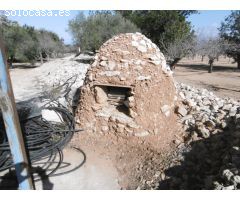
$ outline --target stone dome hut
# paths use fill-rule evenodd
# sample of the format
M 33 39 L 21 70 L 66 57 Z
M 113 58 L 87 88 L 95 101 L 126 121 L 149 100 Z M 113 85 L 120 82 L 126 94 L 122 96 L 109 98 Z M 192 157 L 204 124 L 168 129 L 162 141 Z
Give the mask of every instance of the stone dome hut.
M 156 45 L 143 35 L 139 33 L 129 33 L 118 35 L 109 40 L 102 45 L 95 57 L 95 59 L 88 71 L 86 77 L 84 84 L 81 88 L 79 104 L 77 110 L 76 119 L 81 128 L 85 129 L 85 132 L 99 134 L 114 134 L 119 135 L 145 137 L 157 135 L 163 138 L 168 137 L 169 131 L 176 123 L 176 117 L 174 113 L 174 108 L 177 97 L 171 71 L 167 68 L 165 58 Z

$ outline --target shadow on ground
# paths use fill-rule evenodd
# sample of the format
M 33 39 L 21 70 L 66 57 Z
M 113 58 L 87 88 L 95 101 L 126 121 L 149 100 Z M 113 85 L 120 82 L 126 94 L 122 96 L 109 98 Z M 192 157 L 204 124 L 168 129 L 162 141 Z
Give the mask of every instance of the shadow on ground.
M 54 181 L 50 177 L 63 176 L 73 172 L 81 168 L 86 161 L 86 155 L 81 149 L 77 148 L 72 148 L 75 149 L 83 158 L 78 162 L 73 164 L 68 162 L 59 161 L 56 159 L 48 161 L 42 161 L 34 163 L 30 170 L 33 179 L 35 184 L 40 181 L 41 183 L 41 189 L 46 190 L 52 190 L 54 185 Z M 7 173 L 3 174 L 5 175 L 0 176 L 0 190 L 17 190 L 19 187 L 19 183 L 16 176 L 16 172 L 14 168 L 19 168 L 21 164 L 17 164 L 13 168 L 9 168 Z M 20 183 L 21 183 L 29 177 L 24 176 L 20 176 Z M 38 184 L 36 189 L 40 189 Z M 79 161 L 79 158 L 75 159 Z
M 190 145 L 190 150 L 184 153 L 183 154 L 183 158 L 181 162 L 168 169 L 164 172 L 169 178 L 167 180 L 159 182 L 159 189 L 188 189 L 192 190 L 199 189 L 214 189 L 214 182 L 217 181 L 224 184 L 228 184 L 222 178 L 221 174 L 224 169 L 231 169 L 237 172 L 240 168 L 240 152 L 232 147 L 239 146 L 240 142 L 240 131 L 233 128 L 230 123 L 227 128 L 221 133 L 216 134 L 209 137 L 209 138 L 191 142 Z
M 41 65 L 37 64 L 23 63 L 17 63 L 13 64 L 13 66 L 9 69 L 17 69 L 15 68 L 22 69 L 30 69 L 39 67 Z
M 20 175 L 20 179 L 19 184 L 16 176 L 16 171 L 14 170 L 9 169 L 8 173 L 1 177 L 0 186 L 0 190 L 16 190 L 20 187 L 18 186 L 29 178 L 30 177 Z M 42 183 L 42 186 L 43 190 L 49 190 L 53 189 L 53 184 L 49 179 L 48 175 L 46 174 L 46 170 L 45 170 L 40 167 L 35 167 L 31 169 L 32 174 L 35 173 L 39 176 Z M 16 164 L 15 167 L 18 168 L 20 167 L 20 164 Z
M 194 70 L 204 71 L 208 72 L 209 66 L 210 65 L 204 64 L 179 64 L 175 67 L 177 68 L 178 67 L 183 67 L 188 68 Z M 236 68 L 238 67 L 227 66 L 223 66 L 213 65 L 213 72 L 216 71 L 221 72 L 221 71 L 225 72 L 223 71 L 232 72 L 240 72 L 240 70 Z

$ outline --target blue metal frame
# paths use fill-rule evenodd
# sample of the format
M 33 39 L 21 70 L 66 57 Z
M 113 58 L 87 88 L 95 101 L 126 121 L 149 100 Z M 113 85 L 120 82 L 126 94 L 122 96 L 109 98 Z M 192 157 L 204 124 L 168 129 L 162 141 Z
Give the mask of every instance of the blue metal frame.
M 16 171 L 17 178 L 19 183 L 19 189 L 34 189 L 32 179 L 30 174 L 28 161 L 23 138 L 19 121 L 16 108 L 14 96 L 13 92 L 10 78 L 6 63 L 6 60 L 3 53 L 3 49 L 0 43 L 0 101 L 0 107 L 2 111 L 5 127 L 14 163 Z

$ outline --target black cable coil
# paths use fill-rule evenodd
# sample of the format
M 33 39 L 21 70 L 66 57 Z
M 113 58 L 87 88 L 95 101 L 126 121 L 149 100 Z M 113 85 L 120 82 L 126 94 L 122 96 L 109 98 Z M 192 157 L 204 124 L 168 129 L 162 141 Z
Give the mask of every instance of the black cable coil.
M 21 121 L 21 126 L 25 144 L 30 161 L 32 167 L 36 163 L 44 159 L 48 159 L 46 163 L 45 161 L 45 165 L 49 165 L 46 169 L 50 167 L 51 163 L 55 162 L 55 158 L 59 155 L 59 161 L 55 169 L 51 171 L 48 175 L 53 174 L 59 167 L 62 161 L 62 149 L 68 144 L 72 137 L 75 131 L 75 123 L 73 114 L 67 110 L 64 106 L 55 106 L 52 104 L 47 105 L 49 106 L 44 106 L 42 109 L 50 110 L 54 112 L 59 115 L 59 119 L 61 119 L 61 122 L 49 122 L 42 118 L 42 115 Z M 5 130 L 0 127 L 0 172 L 10 168 L 15 167 L 13 162 L 9 145 Z

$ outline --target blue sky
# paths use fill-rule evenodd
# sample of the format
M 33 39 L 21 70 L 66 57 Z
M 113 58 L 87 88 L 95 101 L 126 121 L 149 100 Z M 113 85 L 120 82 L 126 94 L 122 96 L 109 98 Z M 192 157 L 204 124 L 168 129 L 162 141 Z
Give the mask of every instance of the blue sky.
M 70 44 L 72 40 L 71 38 L 71 34 L 67 31 L 68 25 L 68 21 L 76 16 L 79 11 L 70 11 L 70 16 L 60 17 L 61 16 L 56 17 L 54 16 L 50 17 L 44 16 L 46 17 L 27 17 L 23 16 L 19 17 L 20 16 L 9 17 L 9 19 L 17 21 L 22 25 L 26 24 L 32 26 L 36 28 L 42 28 L 56 32 L 60 37 L 64 39 L 65 43 Z M 222 10 L 224 11 L 213 11 L 210 10 L 206 11 L 199 11 L 199 14 L 195 14 L 190 16 L 188 19 L 192 24 L 194 29 L 198 32 L 200 32 L 207 36 L 213 36 L 217 35 L 217 29 L 226 16 L 230 14 L 230 11 Z M 85 13 L 89 13 L 86 10 Z
M 190 16 L 187 20 L 191 21 L 193 27 L 196 32 L 204 35 L 207 36 L 213 37 L 217 35 L 218 33 L 218 29 L 221 23 L 231 12 L 230 10 L 213 11 L 209 10 L 207 11 L 199 11 L 199 14 L 195 14 Z

